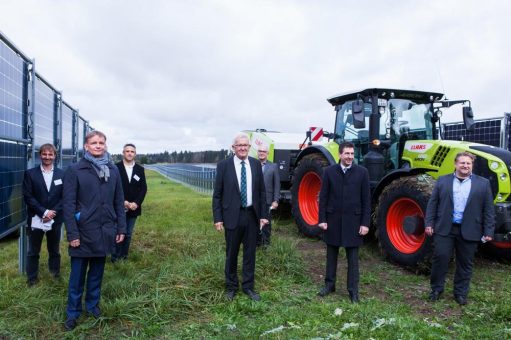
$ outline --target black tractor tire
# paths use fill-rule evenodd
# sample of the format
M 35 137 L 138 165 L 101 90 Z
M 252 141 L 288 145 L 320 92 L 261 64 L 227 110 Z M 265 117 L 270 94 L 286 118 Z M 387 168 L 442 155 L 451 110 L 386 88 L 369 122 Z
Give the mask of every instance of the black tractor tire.
M 432 238 L 427 236 L 424 231 L 424 221 L 428 202 L 435 183 L 434 179 L 427 175 L 418 175 L 416 176 L 404 177 L 393 181 L 383 191 L 379 198 L 376 208 L 376 236 L 380 249 L 387 259 L 408 268 L 423 272 L 429 271 L 433 245 Z M 405 221 L 407 225 L 405 232 Z
M 484 257 L 504 263 L 511 263 L 511 250 L 508 243 L 500 243 L 489 242 L 482 244 L 479 248 L 480 252 Z
M 330 164 L 324 155 L 318 153 L 305 156 L 299 163 L 294 171 L 291 190 L 292 198 L 292 213 L 300 233 L 308 237 L 319 238 L 323 232 L 318 226 L 319 210 L 319 194 L 321 186 L 321 180 L 324 168 Z

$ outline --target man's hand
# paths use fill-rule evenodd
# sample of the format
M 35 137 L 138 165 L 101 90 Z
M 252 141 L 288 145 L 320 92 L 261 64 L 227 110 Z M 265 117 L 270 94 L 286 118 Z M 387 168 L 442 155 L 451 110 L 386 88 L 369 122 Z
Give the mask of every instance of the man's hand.
M 75 248 L 80 246 L 80 239 L 76 239 L 69 242 L 70 247 L 71 247 Z
M 434 231 L 432 227 L 426 227 L 425 230 L 426 235 L 431 236 L 433 235 Z
M 223 223 L 224 222 L 216 222 L 214 225 L 217 231 L 220 232 L 224 230 Z
M 323 222 L 324 223 L 319 223 L 318 226 L 320 228 L 323 230 L 327 230 L 328 226 L 327 223 Z
M 494 239 L 490 236 L 483 236 L 484 240 L 487 242 L 491 241 Z
M 55 218 L 57 214 L 57 212 L 53 210 L 49 210 L 47 214 L 46 213 L 46 217 L 50 220 Z
M 115 243 L 120 243 L 124 241 L 125 237 L 125 234 L 117 234 L 116 237 L 115 241 L 117 242 Z
M 368 234 L 369 230 L 370 229 L 366 226 L 360 226 L 359 233 L 359 234 L 363 236 L 367 234 Z
M 260 219 L 260 228 L 261 230 L 264 226 L 265 225 L 269 223 L 270 222 L 266 219 Z
M 130 209 L 130 202 L 129 202 L 125 200 L 124 203 L 124 208 L 126 209 Z
M 273 203 L 272 201 L 271 208 L 272 209 L 274 210 L 278 208 L 278 203 L 279 202 L 275 201 Z
M 129 209 L 134 211 L 135 210 L 139 207 L 138 206 L 135 202 L 130 202 L 129 205 Z

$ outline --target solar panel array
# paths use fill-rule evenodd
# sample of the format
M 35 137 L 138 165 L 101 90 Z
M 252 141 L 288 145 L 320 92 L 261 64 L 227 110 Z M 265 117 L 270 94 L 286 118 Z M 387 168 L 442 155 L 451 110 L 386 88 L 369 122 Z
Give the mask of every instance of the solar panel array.
M 443 139 L 450 140 L 461 140 L 485 144 L 494 146 L 501 147 L 501 130 L 503 119 L 501 118 L 493 118 L 476 121 L 473 131 L 468 131 L 463 123 L 448 123 L 443 125 L 444 131 Z
M 26 218 L 26 210 L 22 195 L 22 185 L 24 173 L 28 166 L 34 166 L 40 163 L 38 152 L 39 147 L 45 143 L 51 143 L 57 146 L 58 152 L 57 166 L 66 166 L 77 160 L 78 148 L 82 146 L 85 132 L 90 130 L 88 123 L 79 116 L 77 111 L 68 105 L 64 105 L 61 95 L 45 80 L 35 72 L 34 63 L 20 51 L 0 32 L 0 238 L 12 231 L 24 222 Z M 79 133 L 78 128 L 84 130 Z M 78 141 L 79 136 L 82 140 Z M 66 158 L 64 163 L 64 154 Z

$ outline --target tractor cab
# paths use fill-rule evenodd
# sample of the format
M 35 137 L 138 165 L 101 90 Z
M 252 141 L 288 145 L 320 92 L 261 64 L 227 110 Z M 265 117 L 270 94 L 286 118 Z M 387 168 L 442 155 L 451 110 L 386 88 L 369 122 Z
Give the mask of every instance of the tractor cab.
M 336 142 L 349 141 L 355 145 L 355 161 L 359 164 L 363 165 L 369 170 L 371 182 L 373 187 L 389 172 L 396 169 L 411 166 L 402 158 L 405 142 L 411 140 L 429 140 L 438 139 L 438 124 L 441 113 L 439 108 L 451 106 L 455 103 L 462 103 L 467 101 L 441 101 L 443 93 L 406 90 L 371 88 L 333 97 L 327 100 L 335 107 L 336 114 L 335 129 L 332 136 Z M 468 110 L 465 121 L 470 122 L 469 112 Z

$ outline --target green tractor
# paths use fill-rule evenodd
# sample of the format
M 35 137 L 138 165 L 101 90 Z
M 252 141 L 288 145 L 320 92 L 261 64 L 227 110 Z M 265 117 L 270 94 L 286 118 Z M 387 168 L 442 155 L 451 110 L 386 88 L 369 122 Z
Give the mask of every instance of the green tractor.
M 350 140 L 355 146 L 355 161 L 368 169 L 370 177 L 373 209 L 373 229 L 382 251 L 389 260 L 405 266 L 416 267 L 430 258 L 432 247 L 432 240 L 424 234 L 424 219 L 426 207 L 436 180 L 439 176 L 454 172 L 454 157 L 460 151 L 469 151 L 477 156 L 473 172 L 489 179 L 493 190 L 496 216 L 495 242 L 486 243 L 485 248 L 499 257 L 511 259 L 511 152 L 488 145 L 459 141 L 442 140 L 440 118 L 442 114 L 441 109 L 461 104 L 465 126 L 469 131 L 474 125 L 473 113 L 468 100 L 447 101 L 442 93 L 395 89 L 371 88 L 332 97 L 327 100 L 335 107 L 336 115 L 334 132 L 324 132 L 325 142 L 313 141 L 309 130 L 306 140 L 301 143 L 296 137 L 262 130 L 250 131 L 254 152 L 258 144 L 265 143 L 270 149 L 269 158 L 279 165 L 283 191 L 282 196 L 290 200 L 292 205 L 292 212 L 300 232 L 307 236 L 318 237 L 322 233 L 318 226 L 318 198 L 324 166 L 338 163 L 338 143 Z

